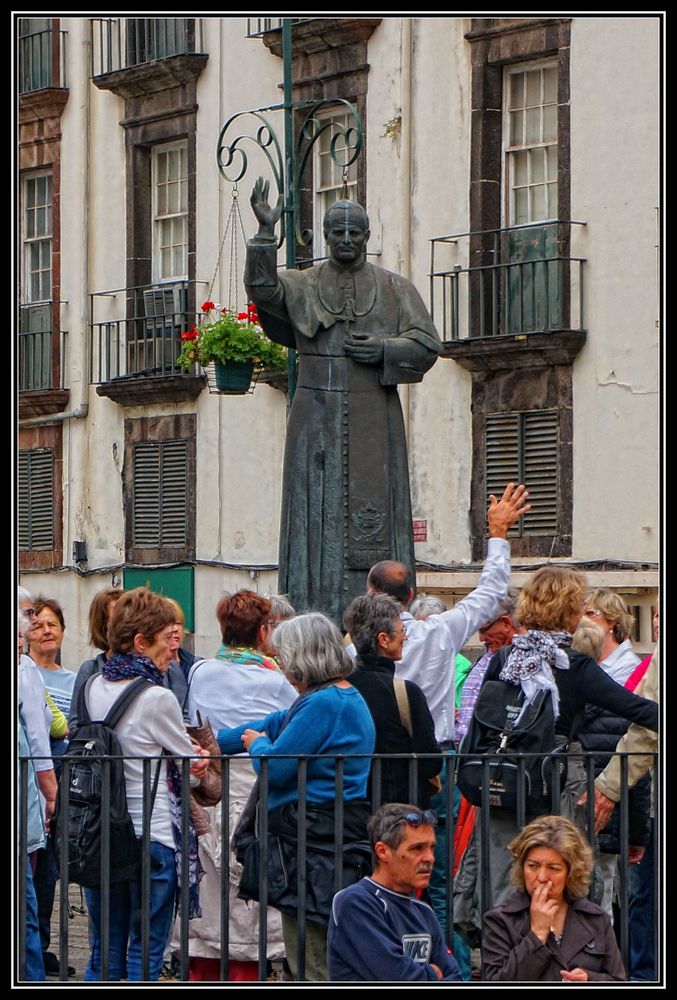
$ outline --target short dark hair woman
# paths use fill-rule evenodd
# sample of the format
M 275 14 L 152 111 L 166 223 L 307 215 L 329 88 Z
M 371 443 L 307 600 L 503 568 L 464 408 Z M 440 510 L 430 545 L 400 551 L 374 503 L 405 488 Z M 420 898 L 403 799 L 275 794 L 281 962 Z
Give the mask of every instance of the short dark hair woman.
M 601 908 L 586 898 L 593 868 L 593 853 L 584 836 L 569 820 L 559 816 L 543 816 L 533 821 L 508 845 L 513 857 L 512 880 L 518 891 L 502 904 L 484 915 L 483 958 L 483 978 L 491 981 L 570 982 L 625 980 L 625 972 L 610 920 Z
M 370 710 L 376 729 L 375 754 L 436 754 L 440 752 L 435 738 L 434 725 L 425 696 L 419 687 L 412 681 L 395 680 L 395 662 L 401 658 L 406 637 L 400 607 L 394 597 L 381 594 L 359 596 L 352 601 L 344 615 L 344 625 L 350 634 L 357 653 L 356 665 L 349 682 L 360 691 Z M 429 780 L 440 772 L 439 758 L 427 758 L 423 756 L 411 770 L 412 786 L 410 791 L 410 769 L 408 760 L 373 762 L 368 793 L 375 811 L 383 802 L 414 802 L 423 808 L 428 804 L 432 790 Z M 374 785 L 381 785 L 377 802 L 373 796 Z

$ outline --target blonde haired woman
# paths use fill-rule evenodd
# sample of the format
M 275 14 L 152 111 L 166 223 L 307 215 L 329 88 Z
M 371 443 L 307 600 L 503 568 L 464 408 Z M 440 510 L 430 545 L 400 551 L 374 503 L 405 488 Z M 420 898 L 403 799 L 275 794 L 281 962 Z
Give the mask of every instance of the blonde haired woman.
M 603 630 L 604 640 L 598 660 L 601 666 L 609 676 L 619 684 L 624 685 L 639 665 L 641 660 L 634 652 L 629 638 L 634 622 L 634 618 L 623 598 L 618 594 L 605 589 L 598 588 L 590 592 L 586 598 L 585 615 Z
M 626 977 L 618 947 L 607 915 L 586 897 L 591 878 L 593 857 L 590 847 L 582 834 L 569 820 L 559 816 L 543 816 L 528 824 L 508 846 L 513 856 L 512 881 L 518 890 L 510 898 L 484 915 L 483 960 L 483 978 L 490 981 L 565 982 L 624 981 Z

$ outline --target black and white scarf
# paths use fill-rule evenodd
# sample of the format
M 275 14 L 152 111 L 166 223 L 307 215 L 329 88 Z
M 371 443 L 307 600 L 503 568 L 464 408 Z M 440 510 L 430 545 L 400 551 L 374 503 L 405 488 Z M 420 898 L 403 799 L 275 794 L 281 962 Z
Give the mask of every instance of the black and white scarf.
M 573 635 L 565 631 L 544 631 L 532 629 L 525 634 L 518 634 L 513 637 L 511 651 L 507 658 L 499 675 L 500 679 L 521 686 L 525 696 L 525 706 L 530 703 L 538 690 L 547 690 L 551 691 L 555 720 L 559 715 L 559 695 L 553 669 L 569 669 L 569 658 L 561 647 L 570 647 Z

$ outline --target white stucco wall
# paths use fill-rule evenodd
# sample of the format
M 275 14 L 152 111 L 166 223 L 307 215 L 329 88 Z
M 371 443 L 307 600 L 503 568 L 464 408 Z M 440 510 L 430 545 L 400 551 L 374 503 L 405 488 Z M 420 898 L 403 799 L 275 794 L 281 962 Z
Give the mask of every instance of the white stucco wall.
M 69 33 L 69 98 L 62 117 L 61 234 L 62 328 L 69 331 L 71 407 L 88 402 L 88 417 L 64 422 L 64 562 L 69 566 L 73 539 L 87 540 L 90 569 L 104 572 L 82 577 L 73 570 L 24 575 L 22 582 L 31 592 L 55 596 L 63 605 L 68 625 L 62 662 L 71 668 L 91 654 L 86 639 L 87 610 L 94 593 L 122 574 L 114 568 L 124 562 L 124 529 L 121 486 L 125 416 L 197 412 L 197 481 L 196 652 L 211 654 L 219 639 L 213 611 L 221 594 L 247 585 L 264 593 L 276 590 L 275 570 L 247 570 L 276 564 L 286 410 L 284 394 L 263 385 L 242 399 L 202 393 L 196 403 L 124 409 L 87 386 L 83 349 L 88 333 L 89 292 L 124 287 L 126 279 L 124 101 L 91 85 L 86 18 L 63 18 Z M 658 370 L 656 208 L 659 202 L 658 21 L 654 18 L 573 18 L 571 57 L 571 212 L 588 226 L 576 234 L 572 252 L 586 257 L 586 313 L 588 340 L 574 366 L 574 559 L 658 559 Z M 470 150 L 470 47 L 463 37 L 469 26 L 464 18 L 415 18 L 412 27 L 412 106 L 411 119 L 412 155 L 410 188 L 403 190 L 402 138 L 385 127 L 401 114 L 402 19 L 386 17 L 369 40 L 367 188 L 375 261 L 394 271 L 407 271 L 427 304 L 431 237 L 467 230 Z M 469 559 L 468 511 L 472 470 L 471 375 L 451 360 L 440 359 L 421 384 L 402 392 L 409 445 L 413 516 L 428 519 L 428 541 L 416 545 L 418 559 L 445 564 Z M 216 170 L 215 147 L 221 125 L 235 112 L 281 101 L 282 62 L 257 39 L 245 39 L 246 18 L 204 18 L 204 47 L 210 57 L 197 85 L 197 272 L 199 305 L 211 282 L 232 198 L 232 188 Z M 248 200 L 254 178 L 264 164 L 254 156 L 238 192 L 247 237 L 256 229 Z M 226 249 L 211 296 L 227 302 L 230 262 Z M 100 318 L 122 316 L 119 297 L 98 300 Z M 402 260 L 406 224 L 410 224 L 411 260 Z M 282 115 L 271 115 L 282 134 Z
M 659 334 L 658 313 L 657 207 L 659 203 L 659 90 L 660 80 L 659 23 L 657 17 L 574 18 L 571 45 L 571 217 L 588 223 L 584 233 L 577 238 L 578 249 L 586 258 L 586 309 L 588 341 L 574 364 L 574 558 L 658 559 L 659 547 Z

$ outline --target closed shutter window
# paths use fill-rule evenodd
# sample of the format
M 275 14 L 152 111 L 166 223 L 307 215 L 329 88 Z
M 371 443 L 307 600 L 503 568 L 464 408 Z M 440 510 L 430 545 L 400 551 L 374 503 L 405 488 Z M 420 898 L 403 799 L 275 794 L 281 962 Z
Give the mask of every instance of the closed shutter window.
M 557 534 L 559 528 L 558 491 L 558 412 L 554 410 L 487 414 L 486 419 L 486 481 L 487 503 L 490 493 L 500 498 L 507 482 L 523 483 L 528 487 L 531 510 L 508 532 L 511 537 Z
M 188 444 L 185 440 L 158 442 L 139 442 L 134 445 L 133 472 L 133 543 L 135 548 L 185 547 L 187 543 Z
M 49 551 L 54 549 L 54 453 L 48 449 L 36 449 L 19 452 L 19 484 L 18 521 L 19 547 L 20 551 Z

